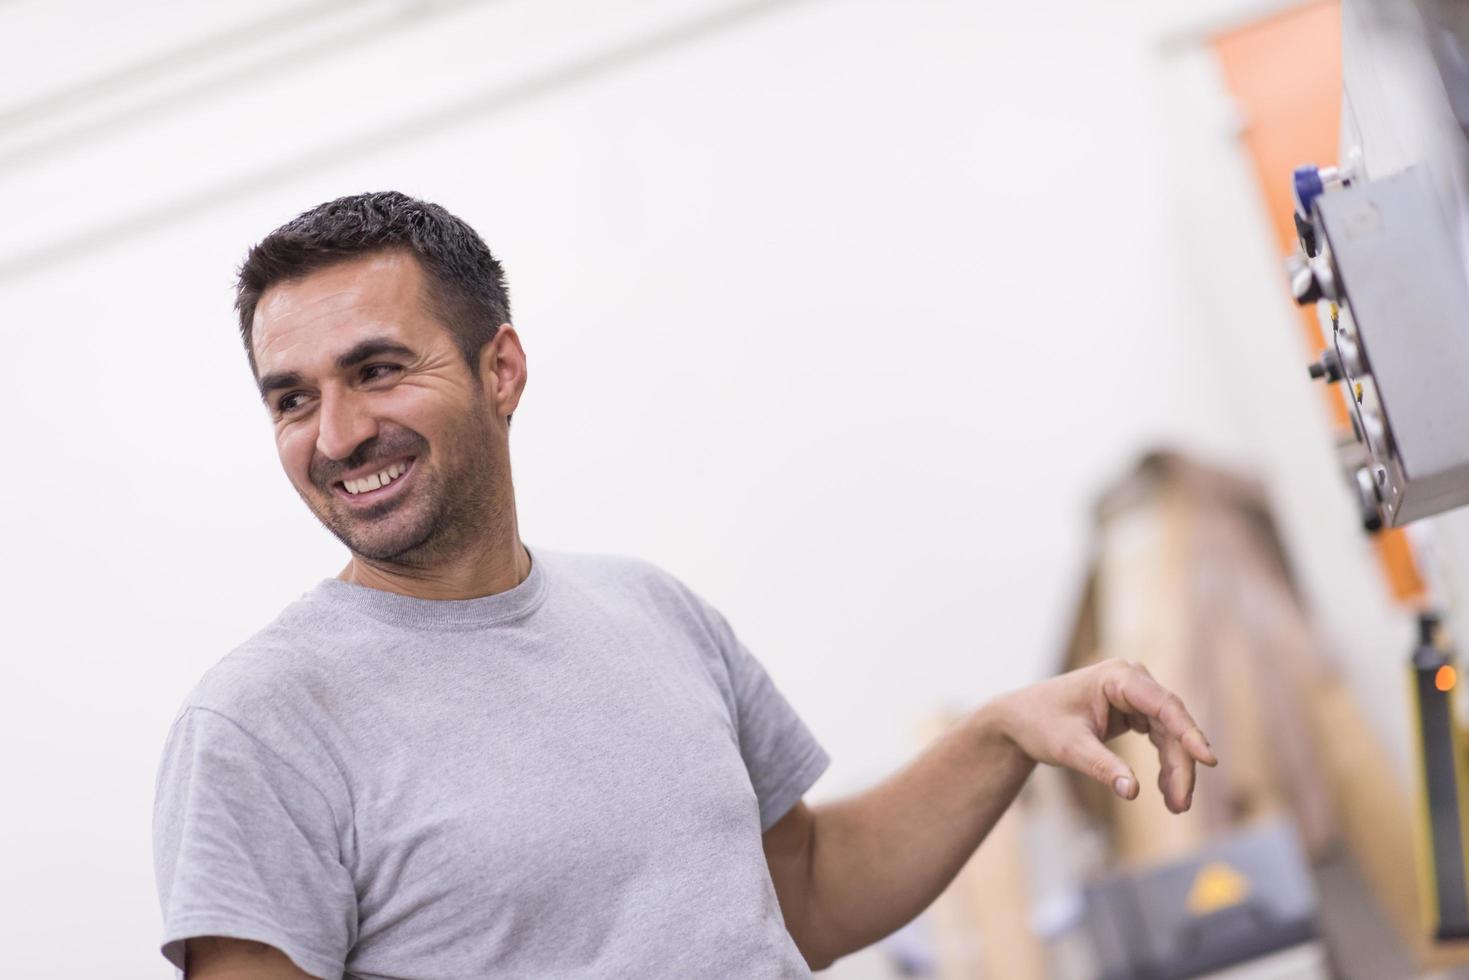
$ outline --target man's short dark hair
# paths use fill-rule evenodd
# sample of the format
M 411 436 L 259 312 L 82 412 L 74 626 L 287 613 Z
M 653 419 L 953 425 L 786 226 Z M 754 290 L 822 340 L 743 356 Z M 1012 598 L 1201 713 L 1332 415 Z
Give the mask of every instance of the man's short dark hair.
M 299 279 L 328 265 L 376 252 L 400 249 L 413 253 L 427 273 L 429 311 L 449 329 L 473 373 L 481 349 L 510 318 L 508 293 L 502 268 L 477 233 L 466 223 L 438 205 L 389 191 L 345 196 L 310 209 L 275 230 L 250 250 L 239 270 L 236 301 L 241 334 L 253 374 L 258 374 L 252 343 L 253 318 L 260 298 L 271 286 Z

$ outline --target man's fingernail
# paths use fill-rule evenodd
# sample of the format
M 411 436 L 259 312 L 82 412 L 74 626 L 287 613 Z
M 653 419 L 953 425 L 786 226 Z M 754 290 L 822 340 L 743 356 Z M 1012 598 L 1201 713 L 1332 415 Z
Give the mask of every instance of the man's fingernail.
M 1120 776 L 1114 780 L 1114 788 L 1119 797 L 1127 800 L 1130 796 L 1132 782 L 1128 777 Z

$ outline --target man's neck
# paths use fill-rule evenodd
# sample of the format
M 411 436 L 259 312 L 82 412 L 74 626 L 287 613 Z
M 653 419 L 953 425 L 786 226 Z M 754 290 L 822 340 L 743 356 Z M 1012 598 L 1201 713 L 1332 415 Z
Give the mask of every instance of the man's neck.
M 473 557 L 428 570 L 411 569 L 379 563 L 354 555 L 336 578 L 344 581 L 415 598 L 442 600 L 478 598 L 507 591 L 522 583 L 530 572 L 532 559 L 513 530 L 507 543 L 478 551 Z

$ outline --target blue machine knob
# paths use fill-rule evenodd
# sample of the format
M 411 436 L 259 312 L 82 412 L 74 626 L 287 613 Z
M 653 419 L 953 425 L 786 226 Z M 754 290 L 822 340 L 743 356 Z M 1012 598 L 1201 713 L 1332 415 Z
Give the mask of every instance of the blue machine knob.
M 1320 169 L 1315 165 L 1305 165 L 1295 169 L 1293 173 L 1293 195 L 1297 214 L 1303 218 L 1310 219 L 1312 203 L 1325 190 Z

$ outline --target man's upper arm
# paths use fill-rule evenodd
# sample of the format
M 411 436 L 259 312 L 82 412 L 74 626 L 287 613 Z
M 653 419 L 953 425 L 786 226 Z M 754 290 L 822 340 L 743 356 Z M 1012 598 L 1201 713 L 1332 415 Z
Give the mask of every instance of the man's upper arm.
M 800 800 L 781 818 L 763 833 L 763 845 L 766 858 L 778 895 L 784 894 L 782 885 L 799 886 L 810 874 L 812 831 L 814 827 L 814 816 L 804 800 Z
M 339 826 L 349 818 L 348 804 L 328 795 L 323 774 L 309 780 L 302 772 L 312 768 L 298 757 L 288 758 L 227 717 L 209 709 L 191 708 L 177 721 L 165 747 L 154 810 L 154 862 L 164 922 L 163 953 L 176 966 L 183 969 L 187 943 L 203 937 L 231 937 L 278 951 L 310 976 L 340 978 L 357 929 L 356 895 L 351 875 L 342 861 Z
M 805 944 L 809 929 L 808 917 L 812 868 L 814 815 L 802 799 L 762 834 L 765 855 L 787 930 L 805 956 L 810 957 Z
M 284 953 L 272 946 L 252 941 L 223 937 L 206 936 L 187 939 L 185 957 L 186 961 L 185 974 L 188 980 L 318 980 L 311 975 L 300 970 Z

